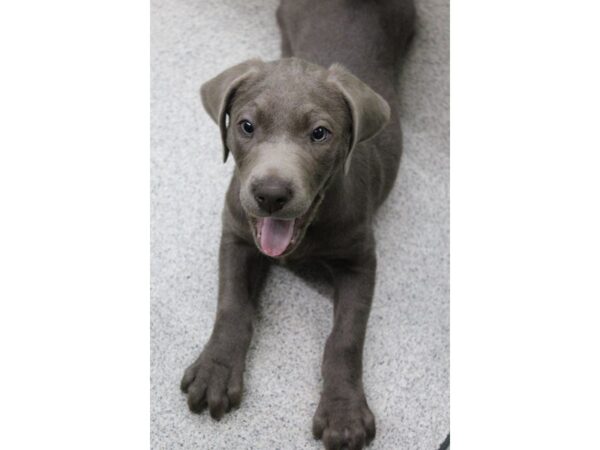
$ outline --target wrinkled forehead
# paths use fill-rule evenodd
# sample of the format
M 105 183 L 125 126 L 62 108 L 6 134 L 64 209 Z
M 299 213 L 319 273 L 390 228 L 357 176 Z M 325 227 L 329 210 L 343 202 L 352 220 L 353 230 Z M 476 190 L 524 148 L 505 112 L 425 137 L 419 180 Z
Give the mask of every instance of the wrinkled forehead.
M 333 84 L 327 82 L 325 71 L 292 70 L 288 67 L 279 68 L 275 67 L 256 80 L 249 80 L 235 95 L 231 110 L 235 115 L 234 120 L 246 119 L 255 121 L 257 125 L 267 128 L 276 127 L 285 127 L 286 129 L 303 130 L 315 125 L 341 129 L 346 125 L 349 119 L 349 112 L 341 92 L 335 88 Z

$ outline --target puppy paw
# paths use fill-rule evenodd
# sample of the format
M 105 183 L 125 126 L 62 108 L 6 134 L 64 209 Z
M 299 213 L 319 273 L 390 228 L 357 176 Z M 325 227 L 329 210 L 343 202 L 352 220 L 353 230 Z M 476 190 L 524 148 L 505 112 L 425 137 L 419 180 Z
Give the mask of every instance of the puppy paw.
M 375 437 L 375 419 L 367 404 L 363 393 L 350 390 L 346 393 L 323 393 L 313 420 L 313 433 L 316 439 L 321 439 L 327 450 L 349 449 L 350 450 L 361 449 Z
M 182 391 L 187 394 L 188 407 L 192 412 L 199 413 L 208 407 L 210 414 L 214 419 L 219 420 L 232 408 L 239 406 L 241 399 L 242 393 L 244 362 L 243 358 L 234 357 L 227 351 L 221 350 L 207 346 L 199 357 L 185 372 L 180 385 Z

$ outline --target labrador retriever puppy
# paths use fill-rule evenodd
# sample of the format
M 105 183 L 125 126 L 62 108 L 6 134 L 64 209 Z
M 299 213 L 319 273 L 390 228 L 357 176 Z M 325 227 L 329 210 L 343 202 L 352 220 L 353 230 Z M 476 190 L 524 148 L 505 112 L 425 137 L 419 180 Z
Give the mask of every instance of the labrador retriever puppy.
M 413 33 L 414 7 L 412 0 L 284 0 L 276 13 L 282 36 L 282 59 L 268 63 L 255 59 L 238 64 L 205 83 L 200 90 L 206 112 L 220 127 L 224 162 L 231 153 L 236 165 L 225 200 L 219 256 L 219 289 L 217 314 L 212 334 L 197 360 L 186 370 L 181 385 L 191 410 L 198 413 L 207 408 L 216 420 L 241 401 L 246 354 L 250 343 L 258 293 L 271 263 L 291 266 L 320 264 L 328 270 L 335 290 L 333 328 L 325 346 L 322 367 L 323 384 L 320 402 L 313 419 L 313 433 L 328 449 L 361 448 L 375 436 L 375 420 L 365 398 L 362 380 L 362 351 L 376 277 L 376 254 L 372 223 L 375 212 L 389 194 L 397 174 L 402 146 L 396 87 L 400 60 Z

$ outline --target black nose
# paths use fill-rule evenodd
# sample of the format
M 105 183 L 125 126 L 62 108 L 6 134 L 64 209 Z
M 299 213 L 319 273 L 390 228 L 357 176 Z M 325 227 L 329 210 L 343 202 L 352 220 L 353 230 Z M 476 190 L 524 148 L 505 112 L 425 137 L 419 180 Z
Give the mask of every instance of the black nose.
M 281 180 L 270 178 L 256 183 L 253 188 L 254 197 L 260 209 L 270 214 L 283 208 L 287 202 L 292 198 L 292 191 L 289 184 Z

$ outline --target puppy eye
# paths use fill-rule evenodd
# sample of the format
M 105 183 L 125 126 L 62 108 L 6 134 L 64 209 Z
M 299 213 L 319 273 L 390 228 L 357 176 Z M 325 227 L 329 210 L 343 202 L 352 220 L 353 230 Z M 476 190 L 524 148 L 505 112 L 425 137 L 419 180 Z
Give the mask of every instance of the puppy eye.
M 330 133 L 326 128 L 322 127 L 318 127 L 313 130 L 311 136 L 311 140 L 314 142 L 322 142 L 326 140 Z
M 249 136 L 253 134 L 254 128 L 253 124 L 247 120 L 244 120 L 240 123 L 242 131 L 247 135 Z

